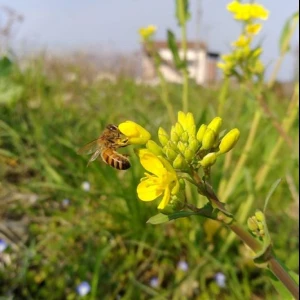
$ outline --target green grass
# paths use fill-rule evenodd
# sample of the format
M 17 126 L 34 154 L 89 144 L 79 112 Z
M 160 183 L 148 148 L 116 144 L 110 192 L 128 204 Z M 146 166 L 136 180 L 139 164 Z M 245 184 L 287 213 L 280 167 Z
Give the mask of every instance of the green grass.
M 108 123 L 118 124 L 125 120 L 133 120 L 148 129 L 155 138 L 159 125 L 169 130 L 171 125 L 160 97 L 160 88 L 137 85 L 129 78 L 119 78 L 116 83 L 97 81 L 84 71 L 84 67 L 58 63 L 52 65 L 39 58 L 29 64 L 22 72 L 17 65 L 10 66 L 9 71 L 0 76 L 3 83 L 0 93 L 11 92 L 0 104 L 0 214 L 4 230 L 0 229 L 0 238 L 4 238 L 11 246 L 0 255 L 0 295 L 7 299 L 68 299 L 77 299 L 75 288 L 78 283 L 85 280 L 91 284 L 92 290 L 87 298 L 96 299 L 132 299 L 250 299 L 255 295 L 264 299 L 274 299 L 276 293 L 265 272 L 253 265 L 250 254 L 237 238 L 224 253 L 220 252 L 229 234 L 225 228 L 216 228 L 215 224 L 199 218 L 181 219 L 157 226 L 146 224 L 147 220 L 156 213 L 156 202 L 144 203 L 137 199 L 136 187 L 144 172 L 131 148 L 126 148 L 124 152 L 130 154 L 132 168 L 126 171 L 118 171 L 98 161 L 86 167 L 89 158 L 75 154 L 78 148 L 97 137 Z M 297 148 L 298 124 L 293 124 L 289 134 L 294 143 L 292 149 L 284 143 L 261 189 L 254 194 L 254 203 L 249 210 L 249 217 L 257 208 L 263 209 L 265 199 L 273 183 L 279 178 L 284 178 L 270 200 L 267 211 L 268 223 L 278 257 L 293 270 L 298 272 L 298 236 L 297 221 L 290 213 L 294 204 L 290 187 L 285 179 L 287 174 L 292 178 L 298 191 L 298 153 Z M 212 181 L 216 191 L 221 180 L 229 178 L 242 151 L 250 128 L 255 106 L 252 99 L 237 89 L 232 89 L 224 107 L 223 128 L 239 127 L 242 137 L 233 151 L 230 166 L 223 172 L 224 157 L 218 161 L 212 170 Z M 253 189 L 253 179 L 257 171 L 267 158 L 278 137 L 278 133 L 268 118 L 264 117 L 249 153 L 247 162 L 239 176 L 239 182 L 227 201 L 229 210 L 235 213 Z M 217 108 L 218 90 L 191 85 L 190 98 L 190 110 L 194 113 L 197 125 L 211 120 L 216 114 Z M 268 103 L 278 120 L 282 120 L 290 99 L 278 99 L 275 94 L 269 94 Z M 181 87 L 169 85 L 170 98 L 175 111 L 181 109 Z M 218 271 L 226 275 L 227 288 L 223 289 L 216 284 L 214 277 Z M 189 193 L 195 204 L 205 202 L 192 187 Z M 181 260 L 187 261 L 189 268 L 187 272 L 177 269 L 177 263 Z M 13 234 L 10 230 L 12 221 L 18 224 L 21 235 Z M 89 192 L 84 191 L 81 186 L 85 180 L 92 186 Z M 150 279 L 158 277 L 159 287 L 150 287 Z M 63 199 L 70 199 L 70 205 L 64 206 Z

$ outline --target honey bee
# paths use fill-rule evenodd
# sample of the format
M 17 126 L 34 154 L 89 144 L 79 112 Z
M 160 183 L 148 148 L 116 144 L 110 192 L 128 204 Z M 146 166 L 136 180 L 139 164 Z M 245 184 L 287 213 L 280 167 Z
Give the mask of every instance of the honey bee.
M 121 154 L 116 151 L 119 148 L 124 147 L 128 145 L 128 138 L 123 138 L 122 134 L 119 130 L 117 126 L 110 124 L 106 126 L 106 127 L 101 136 L 93 141 L 88 143 L 77 151 L 78 154 L 93 154 L 89 160 L 88 165 L 93 161 L 100 155 L 103 161 L 110 166 L 119 170 L 125 170 L 130 168 L 130 164 L 129 160 L 126 156 Z

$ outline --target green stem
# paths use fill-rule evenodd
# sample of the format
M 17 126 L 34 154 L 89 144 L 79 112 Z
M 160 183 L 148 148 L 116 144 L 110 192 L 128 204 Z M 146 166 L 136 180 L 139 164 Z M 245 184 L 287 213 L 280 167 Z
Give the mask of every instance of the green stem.
M 272 272 L 285 286 L 291 293 L 295 299 L 299 299 L 299 287 L 296 283 L 282 266 L 275 257 L 272 256 L 269 260 L 268 262 L 268 266 L 269 268 Z
M 175 123 L 176 121 L 175 113 L 174 112 L 173 107 L 169 99 L 169 95 L 166 81 L 160 69 L 160 59 L 157 53 L 152 54 L 154 55 L 155 68 L 158 75 L 160 81 L 161 93 L 161 98 L 167 110 L 169 118 L 171 122 L 171 123 Z
M 222 202 L 221 203 L 215 193 L 214 194 L 213 190 L 207 192 L 205 196 L 206 196 L 211 203 L 213 207 L 217 207 L 222 212 L 226 213 L 225 219 L 217 218 L 233 232 L 248 246 L 256 253 L 262 251 L 263 245 L 256 239 L 246 230 L 233 218 L 227 217 L 231 215 L 228 211 L 226 211 Z M 267 262 L 269 268 L 273 273 L 286 287 L 296 299 L 299 299 L 299 292 L 298 287 L 295 281 L 291 277 L 288 273 L 280 264 L 277 260 L 273 253 L 269 256 L 267 256 Z M 192 176 L 200 191 L 204 191 L 207 189 L 203 188 L 204 183 L 197 172 L 194 169 L 192 172 Z
M 268 156 L 268 158 L 266 162 L 258 171 L 255 177 L 255 189 L 257 190 L 261 188 L 264 182 L 266 177 L 270 170 L 273 162 L 278 155 L 279 151 L 281 147 L 284 142 L 284 138 L 281 136 L 279 136 L 275 145 L 272 149 L 271 153 Z M 299 85 L 296 85 L 294 91 L 289 107 L 287 111 L 286 117 L 283 121 L 282 128 L 286 131 L 284 132 L 288 132 L 291 127 L 297 116 L 298 108 L 299 104 L 298 100 L 299 94 Z
M 285 42 L 282 46 L 281 49 L 281 53 L 276 62 L 273 72 L 272 72 L 268 83 L 268 87 L 271 88 L 275 82 L 278 73 L 282 64 L 284 57 L 288 51 L 291 39 L 298 25 L 298 22 L 293 22 L 292 26 L 286 39 L 285 38 Z
M 239 159 L 233 172 L 231 177 L 222 194 L 222 201 L 225 203 L 234 189 L 237 182 L 240 177 L 240 172 L 245 164 L 246 161 L 249 153 L 253 144 L 253 143 L 258 127 L 260 121 L 262 116 L 261 110 L 257 110 L 254 115 L 254 117 L 251 125 L 251 129 L 248 135 L 248 138 L 246 142 L 245 146 Z
M 183 81 L 183 85 L 182 104 L 182 108 L 185 113 L 189 112 L 188 111 L 189 104 L 188 101 L 188 83 L 189 85 L 188 78 L 188 73 L 187 66 L 186 66 L 182 69 Z M 187 60 L 187 37 L 186 22 L 184 22 L 181 26 L 181 35 L 182 39 L 181 42 L 181 46 L 183 53 L 183 59 L 185 63 Z
M 229 78 L 224 78 L 223 82 L 218 99 L 218 116 L 222 116 L 223 112 L 224 105 L 226 101 L 228 93 L 229 85 Z
M 262 246 L 255 238 L 240 225 L 235 221 L 231 224 L 226 226 L 230 229 L 247 245 L 255 252 L 258 252 L 260 249 L 261 251 Z

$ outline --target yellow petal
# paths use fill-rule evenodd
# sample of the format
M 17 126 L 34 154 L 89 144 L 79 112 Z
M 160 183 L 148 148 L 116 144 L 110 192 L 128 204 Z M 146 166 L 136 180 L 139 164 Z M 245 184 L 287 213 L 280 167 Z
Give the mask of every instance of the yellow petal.
M 132 121 L 126 121 L 122 123 L 118 125 L 118 127 L 121 132 L 122 133 L 129 138 L 129 143 L 132 144 L 146 144 L 147 142 L 151 137 L 150 133 L 148 131 L 138 124 Z
M 147 149 L 143 149 L 138 152 L 140 159 L 140 161 L 145 170 L 146 170 L 158 176 L 160 176 L 163 172 L 167 171 L 166 170 L 162 162 L 152 153 Z
M 170 191 L 169 187 L 167 187 L 164 192 L 163 198 L 160 203 L 158 207 L 158 209 L 164 209 L 167 205 L 169 203 L 170 195 Z
M 186 121 L 187 117 L 185 113 L 181 111 L 179 111 L 178 114 L 178 122 L 182 125 L 183 129 L 186 129 L 187 123 L 186 125 Z
M 148 180 L 143 180 L 145 181 L 140 182 L 137 188 L 137 192 L 139 199 L 141 199 L 143 201 L 151 201 L 155 199 L 161 195 L 162 193 L 162 191 L 157 189 L 157 186 L 155 185 L 149 185 L 149 184 Z

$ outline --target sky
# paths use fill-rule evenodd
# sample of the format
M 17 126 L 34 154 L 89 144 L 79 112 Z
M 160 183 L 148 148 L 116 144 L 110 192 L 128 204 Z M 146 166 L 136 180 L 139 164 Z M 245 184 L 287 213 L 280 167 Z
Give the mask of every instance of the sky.
M 13 9 L 24 17 L 23 22 L 16 28 L 14 41 L 19 47 L 28 50 L 44 48 L 48 51 L 66 51 L 70 50 L 93 51 L 98 51 L 132 52 L 140 49 L 139 37 L 137 33 L 139 28 L 151 24 L 157 25 L 158 30 L 156 36 L 156 40 L 165 40 L 167 28 L 173 31 L 180 40 L 180 31 L 175 18 L 175 0 L 48 0 L 0 0 L 0 6 L 6 6 Z M 188 25 L 188 40 L 200 39 L 206 43 L 210 51 L 225 53 L 229 51 L 231 42 L 237 39 L 241 29 L 241 24 L 232 19 L 231 15 L 226 9 L 226 5 L 231 1 L 219 0 L 190 0 L 190 10 L 192 17 Z M 267 67 L 268 73 L 272 71 L 273 64 L 279 54 L 278 43 L 281 31 L 287 19 L 300 8 L 297 0 L 264 0 L 259 1 L 270 11 L 270 17 L 264 24 L 263 29 L 257 41 L 263 43 L 264 52 L 262 58 Z M 294 52 L 288 55 L 285 59 L 277 79 L 285 81 L 293 79 L 296 64 L 295 51 L 299 44 L 299 27 L 291 43 Z

